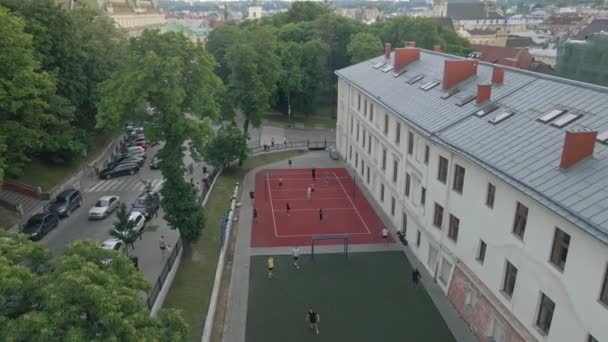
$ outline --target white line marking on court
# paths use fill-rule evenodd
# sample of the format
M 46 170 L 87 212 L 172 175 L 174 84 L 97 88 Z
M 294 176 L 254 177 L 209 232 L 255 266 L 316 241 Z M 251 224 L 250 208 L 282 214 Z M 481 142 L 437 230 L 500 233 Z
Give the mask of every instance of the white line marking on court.
M 349 207 L 339 208 L 328 208 L 322 207 L 323 211 L 330 210 L 352 210 L 354 209 Z M 290 212 L 301 211 L 317 211 L 320 209 L 318 208 L 314 208 L 312 209 L 291 209 Z M 278 210 L 273 210 L 276 212 L 284 212 L 287 210 L 276 209 Z
M 369 235 L 369 233 L 365 232 L 358 232 L 356 233 L 342 233 L 322 234 L 305 234 L 297 235 L 299 234 L 293 235 L 279 235 L 276 237 L 310 237 L 315 236 L 334 235 L 338 234 L 355 235 Z
M 310 201 L 309 199 L 305 198 L 276 198 L 277 200 L 296 201 Z M 345 198 L 341 197 L 332 197 L 324 198 L 314 197 L 313 195 L 313 199 L 316 200 L 342 200 Z
M 308 188 L 285 188 L 287 189 L 272 190 L 270 191 L 278 192 L 297 191 L 307 191 Z M 317 187 L 316 186 L 315 191 L 319 191 L 325 189 L 333 188 L 335 189 L 339 189 L 339 187 L 334 187 L 324 186 L 322 187 Z
M 354 209 L 357 214 L 364 225 L 369 235 L 370 234 L 372 233 L 370 231 L 358 210 L 354 204 L 351 198 L 346 191 L 340 180 L 338 178 L 338 181 L 340 184 L 345 195 L 346 195 Z M 335 173 L 334 174 L 335 176 Z
M 278 237 L 278 235 L 275 218 L 274 211 L 273 207 L 274 208 L 273 204 L 271 191 L 268 192 L 270 192 L 269 195 L 270 200 L 271 208 L 272 215 L 274 228 L 275 232 L 275 237 Z M 266 182 L 269 190 L 270 190 L 270 182 L 268 181 Z M 268 174 L 266 174 L 267 177 L 265 178 L 268 178 Z

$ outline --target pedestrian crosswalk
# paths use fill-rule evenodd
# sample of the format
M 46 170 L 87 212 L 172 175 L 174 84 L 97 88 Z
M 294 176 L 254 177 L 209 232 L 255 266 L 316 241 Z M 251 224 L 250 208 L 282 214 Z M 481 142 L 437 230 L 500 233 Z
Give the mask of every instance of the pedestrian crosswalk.
M 144 179 L 128 177 L 129 178 L 120 178 L 107 180 L 103 180 L 85 189 L 84 192 L 95 192 L 118 191 L 143 191 L 145 188 L 147 182 L 151 182 L 154 191 L 158 191 L 161 187 L 165 179 Z

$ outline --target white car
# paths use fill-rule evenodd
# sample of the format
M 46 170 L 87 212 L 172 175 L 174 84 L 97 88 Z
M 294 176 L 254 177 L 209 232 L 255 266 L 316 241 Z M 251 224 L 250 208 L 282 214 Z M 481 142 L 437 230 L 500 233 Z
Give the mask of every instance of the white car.
M 122 241 L 118 239 L 113 238 L 105 240 L 100 247 L 103 249 L 110 250 L 114 250 L 119 251 L 123 249 L 124 245 Z
M 98 199 L 94 206 L 89 210 L 89 219 L 93 220 L 94 219 L 103 219 L 110 215 L 120 204 L 120 197 L 111 195 L 109 196 L 104 196 Z
M 129 214 L 129 221 L 134 222 L 134 225 L 133 230 L 137 232 L 141 232 L 143 230 L 145 221 L 145 217 L 142 213 L 135 211 L 134 211 Z
M 145 155 L 145 149 L 143 147 L 137 146 L 128 146 L 124 151 L 128 153 L 129 152 L 135 153 L 136 152 L 144 153 Z

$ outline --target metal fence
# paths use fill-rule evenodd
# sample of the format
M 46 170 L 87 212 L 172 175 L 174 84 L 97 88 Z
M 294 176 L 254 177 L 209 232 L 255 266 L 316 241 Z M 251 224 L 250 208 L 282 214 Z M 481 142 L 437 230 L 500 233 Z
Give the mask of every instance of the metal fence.
M 159 294 L 168 275 L 171 270 L 176 259 L 179 253 L 183 247 L 181 236 L 176 242 L 175 247 L 172 249 L 171 253 L 166 261 L 162 270 L 157 280 L 148 295 L 147 302 L 149 308 L 152 309 L 153 306 Z
M 266 152 L 295 149 L 321 150 L 324 150 L 336 144 L 334 141 L 329 141 L 325 140 L 321 141 L 313 141 L 307 140 L 303 141 L 290 142 L 281 144 L 275 143 L 274 145 L 270 144 L 263 145 L 251 148 L 251 153 L 255 155 L 256 154 Z

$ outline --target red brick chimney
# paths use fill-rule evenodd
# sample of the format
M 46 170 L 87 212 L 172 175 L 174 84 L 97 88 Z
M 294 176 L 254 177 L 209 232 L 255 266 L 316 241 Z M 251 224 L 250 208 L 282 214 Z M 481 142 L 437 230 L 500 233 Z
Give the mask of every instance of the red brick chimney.
M 476 103 L 479 104 L 484 102 L 490 99 L 491 97 L 492 85 L 490 84 L 488 85 L 478 85 L 477 92 Z
M 446 60 L 444 63 L 443 86 L 444 90 L 448 89 L 469 78 L 476 75 L 477 71 L 478 61 L 476 60 Z
M 390 59 L 391 47 L 392 49 L 391 43 L 386 43 L 384 49 L 384 55 L 386 60 L 388 60 Z
M 496 66 L 493 67 L 492 78 L 492 83 L 495 84 L 503 84 L 504 80 L 504 68 Z
M 415 48 L 408 47 L 404 48 L 399 48 L 395 49 L 394 58 L 394 67 L 395 71 L 400 71 L 404 67 L 411 63 L 420 59 L 420 48 Z
M 512 58 L 505 58 L 501 64 L 512 67 L 517 68 L 519 67 L 519 63 L 518 59 Z
M 570 130 L 566 132 L 561 159 L 560 168 L 566 169 L 587 158 L 592 157 L 595 145 L 595 142 L 598 132 L 589 130 Z
M 406 41 L 404 46 L 407 47 L 416 47 L 416 42 L 414 41 Z
M 437 52 L 441 52 L 442 50 L 440 45 L 434 45 L 433 50 L 433 51 Z

